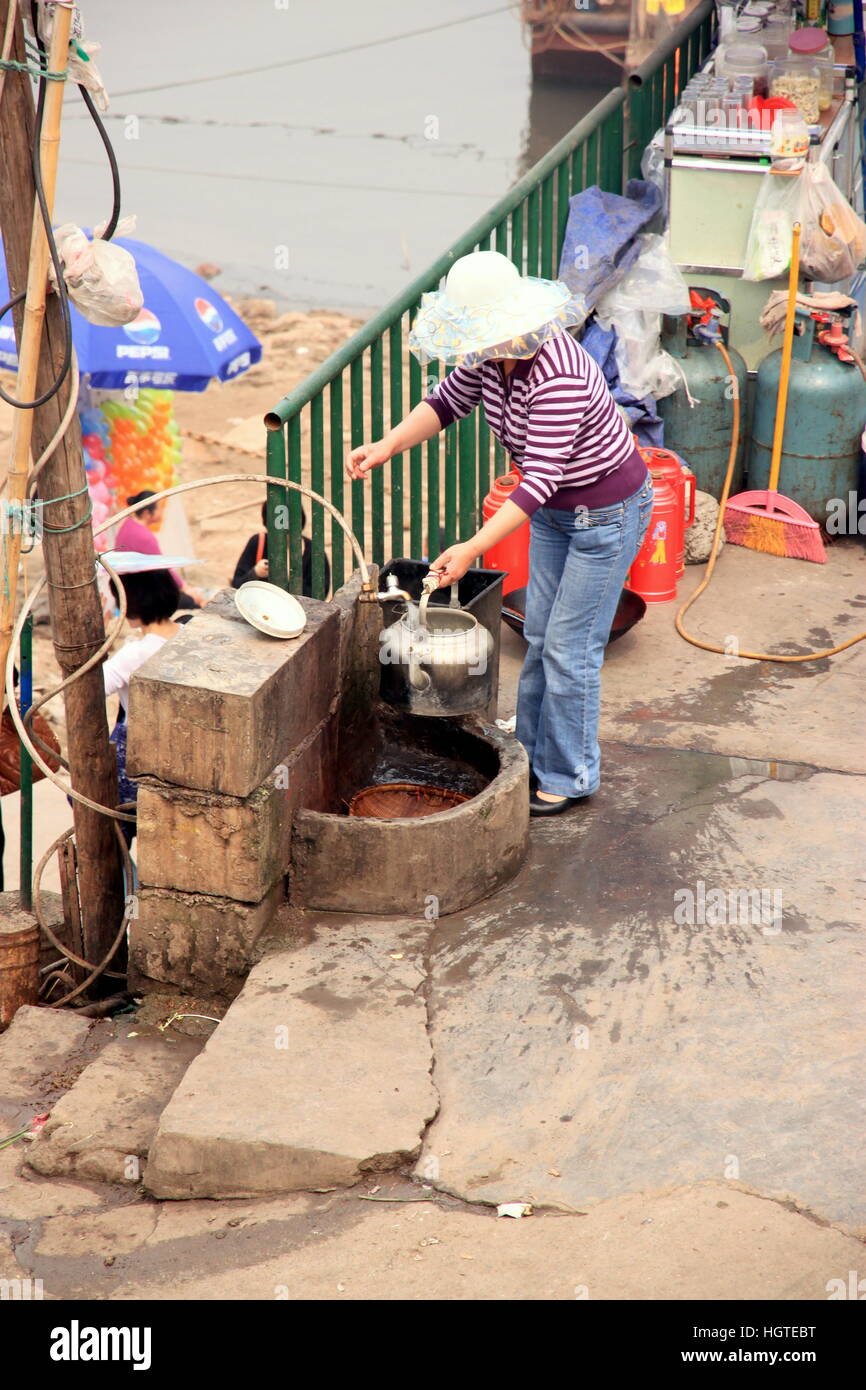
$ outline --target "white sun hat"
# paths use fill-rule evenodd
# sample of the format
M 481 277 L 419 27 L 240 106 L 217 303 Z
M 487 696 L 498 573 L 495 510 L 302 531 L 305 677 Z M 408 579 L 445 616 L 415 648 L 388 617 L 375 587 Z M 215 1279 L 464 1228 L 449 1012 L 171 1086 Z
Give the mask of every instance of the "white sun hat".
M 505 255 L 494 251 L 478 251 L 456 260 L 449 273 L 443 290 L 425 294 L 409 335 L 409 346 L 422 364 L 434 358 L 451 365 L 474 366 L 493 357 L 530 358 L 544 342 L 563 331 L 567 326 L 583 323 L 587 312 L 564 282 L 523 275 Z

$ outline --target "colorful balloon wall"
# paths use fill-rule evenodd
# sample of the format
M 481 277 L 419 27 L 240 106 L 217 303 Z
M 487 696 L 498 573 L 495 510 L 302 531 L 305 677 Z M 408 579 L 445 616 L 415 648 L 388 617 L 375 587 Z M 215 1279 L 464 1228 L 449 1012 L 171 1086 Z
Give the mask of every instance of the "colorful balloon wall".
M 80 413 L 85 463 L 95 526 L 125 505 L 127 497 L 144 490 L 158 491 L 179 482 L 178 467 L 181 456 L 180 433 L 175 419 L 172 392 L 142 387 L 133 402 L 121 395 Z M 110 544 L 107 532 L 95 539 L 99 550 L 107 549 Z

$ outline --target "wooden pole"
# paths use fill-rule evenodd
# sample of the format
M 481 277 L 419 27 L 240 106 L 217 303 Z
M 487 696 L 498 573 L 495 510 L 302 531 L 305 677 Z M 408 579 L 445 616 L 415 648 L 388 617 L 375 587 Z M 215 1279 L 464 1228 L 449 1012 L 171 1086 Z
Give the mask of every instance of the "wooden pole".
M 31 202 L 32 216 L 26 294 L 19 343 L 19 361 L 15 394 L 16 399 L 26 402 L 36 398 L 36 384 L 41 350 L 50 253 L 35 194 Z M 49 214 L 53 214 L 56 185 L 64 84 L 52 81 L 48 83 L 40 143 L 42 181 Z M 20 559 L 22 528 L 10 525 L 10 512 L 5 512 L 3 582 L 0 588 L 0 671 L 4 670 L 14 621 L 17 578 Z M 22 504 L 26 497 L 35 411 L 24 409 L 13 412 L 11 443 L 11 462 L 6 480 L 5 494 L 8 502 Z M 60 71 L 65 64 L 68 51 L 72 12 L 60 7 L 56 10 L 48 61 L 49 71 Z
M 39 498 L 46 504 L 54 498 L 66 499 L 45 507 L 43 551 L 48 581 L 52 631 L 56 656 L 64 677 L 79 668 L 104 641 L 104 622 L 95 573 L 95 553 L 90 526 L 78 525 L 89 509 L 79 423 L 75 415 L 65 436 L 40 475 Z M 28 282 L 35 189 L 30 161 L 36 119 L 29 77 L 9 71 L 0 102 L 0 218 L 11 294 L 19 292 Z M 120 864 L 113 821 L 76 803 L 73 808 L 85 957 L 94 964 L 103 958 L 115 936 L 124 909 Z M 69 686 L 64 695 L 67 729 L 67 752 L 72 786 L 99 804 L 117 805 L 116 757 L 109 741 L 102 672 L 99 665 Z M 38 362 L 34 395 L 41 395 L 53 382 L 63 357 L 64 335 L 59 299 L 51 293 L 45 302 L 43 347 Z M 58 429 L 68 397 L 69 382 L 49 402 L 32 412 L 15 412 L 32 416 L 32 454 L 38 457 Z M 21 63 L 27 60 L 20 18 L 16 18 L 12 57 Z M 23 348 L 24 313 L 20 305 L 15 312 L 16 339 Z M 10 5 L 17 7 L 16 0 L 0 0 L 0 33 L 4 27 Z M 54 10 L 55 23 L 66 11 L 60 6 Z M 65 54 L 52 70 L 66 67 Z M 48 84 L 62 93 L 66 84 Z M 56 159 L 57 146 L 46 162 Z M 109 980 L 103 988 L 116 989 Z

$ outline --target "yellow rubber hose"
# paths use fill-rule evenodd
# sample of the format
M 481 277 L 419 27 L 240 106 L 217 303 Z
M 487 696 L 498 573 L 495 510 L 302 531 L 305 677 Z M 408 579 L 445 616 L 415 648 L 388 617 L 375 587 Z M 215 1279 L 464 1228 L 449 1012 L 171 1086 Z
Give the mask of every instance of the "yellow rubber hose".
M 737 452 L 741 411 L 738 380 L 729 353 L 720 340 L 715 343 L 725 361 L 733 391 L 733 417 L 730 450 L 715 531 L 705 576 L 694 592 L 680 607 L 675 618 L 676 630 L 683 639 L 696 647 L 725 656 L 733 656 L 746 659 L 792 664 L 823 659 L 837 654 L 866 639 L 866 630 L 833 648 L 797 656 L 747 651 L 730 652 L 724 647 L 703 641 L 687 632 L 683 623 L 683 617 L 709 585 L 716 564 L 724 518 L 724 512 L 731 488 Z

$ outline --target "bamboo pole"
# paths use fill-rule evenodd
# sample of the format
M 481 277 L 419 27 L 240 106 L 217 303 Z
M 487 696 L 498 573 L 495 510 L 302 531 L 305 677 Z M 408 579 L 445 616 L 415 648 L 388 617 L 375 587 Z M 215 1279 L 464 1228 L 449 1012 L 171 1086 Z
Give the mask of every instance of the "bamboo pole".
M 42 342 L 50 253 L 38 201 L 34 198 L 34 205 L 24 317 L 20 340 L 16 399 L 27 402 L 35 398 Z M 14 619 L 22 528 L 13 524 L 13 512 L 7 507 L 3 538 L 3 581 L 0 590 L 0 670 L 4 670 Z M 40 149 L 43 186 L 49 215 L 53 214 L 59 154 L 60 132 L 65 82 L 53 81 L 47 84 Z M 9 504 L 22 506 L 26 499 L 34 416 L 33 409 L 19 409 L 14 412 L 10 447 L 11 463 L 6 481 L 6 497 Z M 49 70 L 57 72 L 66 66 L 73 12 L 64 6 L 56 6 L 48 57 Z

